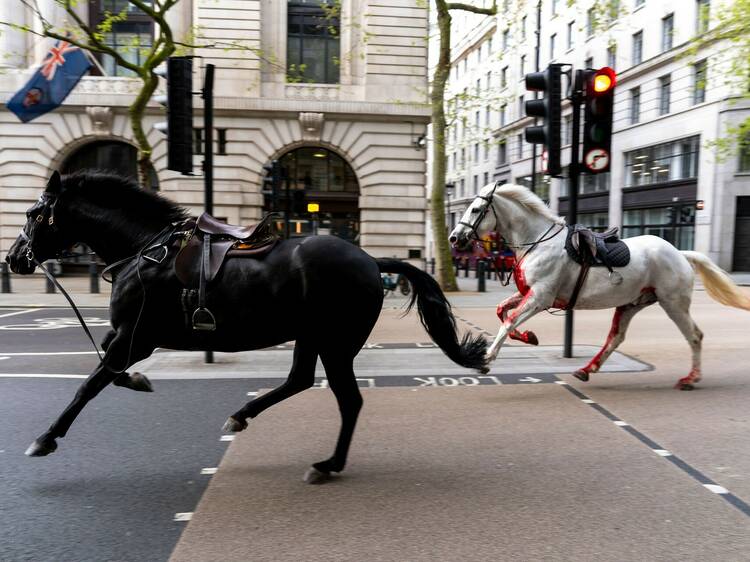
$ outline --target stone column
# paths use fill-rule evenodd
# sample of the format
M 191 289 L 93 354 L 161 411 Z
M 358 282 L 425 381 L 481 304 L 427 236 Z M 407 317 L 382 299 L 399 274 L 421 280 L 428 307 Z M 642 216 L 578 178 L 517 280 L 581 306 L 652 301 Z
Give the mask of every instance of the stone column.
M 0 68 L 19 68 L 21 69 L 26 67 L 27 38 L 25 33 L 3 26 L 0 38 L 0 51 L 4 56 L 0 57 Z M 22 25 L 26 25 L 27 21 L 27 11 L 14 2 L 5 1 L 0 3 L 0 21 Z
M 191 28 L 193 24 L 193 0 L 181 0 L 166 13 L 166 20 L 171 29 L 174 40 L 180 42 L 185 42 L 191 32 Z

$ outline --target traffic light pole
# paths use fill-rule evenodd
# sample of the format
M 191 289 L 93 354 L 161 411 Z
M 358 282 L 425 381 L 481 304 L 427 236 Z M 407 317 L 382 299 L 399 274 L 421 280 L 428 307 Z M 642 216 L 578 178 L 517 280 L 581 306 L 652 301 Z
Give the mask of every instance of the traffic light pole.
M 213 95 L 214 73 L 215 66 L 212 64 L 207 64 L 205 68 L 204 84 L 202 92 L 202 98 L 204 102 L 204 159 L 203 163 L 204 181 L 204 209 L 206 213 L 213 214 Z M 205 363 L 214 363 L 213 351 L 205 351 Z
M 535 32 L 536 36 L 535 59 L 535 72 L 540 72 L 541 26 L 541 0 L 539 0 L 537 4 L 536 13 L 536 28 Z M 537 148 L 537 144 L 532 144 L 532 161 L 531 184 L 531 191 L 536 193 L 536 168 Z M 534 99 L 538 99 L 538 93 L 534 91 Z M 537 119 L 535 116 L 534 121 L 534 125 L 537 126 Z
M 576 70 L 571 93 L 572 115 L 572 131 L 571 154 L 569 169 L 569 189 L 567 222 L 570 226 L 576 224 L 578 211 L 578 198 L 580 169 L 579 156 L 580 133 L 581 123 L 580 111 L 583 100 L 583 89 L 585 72 L 581 70 Z M 567 309 L 565 317 L 564 358 L 572 358 L 574 320 L 572 309 Z

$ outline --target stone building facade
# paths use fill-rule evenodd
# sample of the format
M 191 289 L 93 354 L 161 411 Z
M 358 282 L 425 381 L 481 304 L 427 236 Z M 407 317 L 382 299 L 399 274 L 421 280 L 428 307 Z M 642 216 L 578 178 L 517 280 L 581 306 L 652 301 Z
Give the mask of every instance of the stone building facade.
M 425 151 L 421 144 L 429 117 L 427 103 L 427 10 L 419 0 L 341 0 L 340 13 L 331 18 L 321 7 L 321 0 L 181 0 L 168 15 L 175 37 L 186 37 L 196 26 L 202 41 L 215 47 L 195 50 L 195 90 L 201 89 L 201 64 L 216 64 L 215 97 L 214 215 L 235 223 L 253 222 L 269 209 L 270 199 L 262 190 L 265 165 L 276 159 L 295 167 L 292 189 L 305 189 L 306 198 L 320 203 L 318 232 L 331 232 L 353 240 L 372 255 L 418 258 L 425 247 Z M 0 108 L 0 249 L 6 250 L 23 224 L 25 210 L 36 200 L 52 170 L 92 166 L 111 167 L 134 157 L 134 145 L 126 110 L 140 83 L 125 75 L 105 58 L 100 61 L 108 76 L 85 76 L 60 108 L 24 125 L 10 112 Z M 6 100 L 25 83 L 52 43 L 29 34 L 5 30 L 0 37 L 1 97 Z M 190 177 L 166 169 L 166 139 L 151 126 L 165 118 L 162 106 L 152 102 L 145 122 L 154 148 L 153 162 L 160 191 L 196 213 L 202 211 L 203 183 L 201 175 Z M 107 39 L 126 42 L 135 34 L 148 39 L 154 25 L 134 12 L 129 19 L 133 23 Z M 92 21 L 105 9 L 122 9 L 126 0 L 94 0 L 80 4 L 80 17 Z M 1 2 L 0 19 L 34 26 L 32 13 L 13 2 Z M 40 0 L 39 5 L 49 21 L 62 22 L 64 17 L 53 0 Z M 294 217 L 294 233 L 310 232 L 310 218 L 302 213 Z M 200 102 L 196 95 L 195 127 L 200 130 L 202 119 Z M 200 174 L 201 155 L 194 155 L 195 173 Z

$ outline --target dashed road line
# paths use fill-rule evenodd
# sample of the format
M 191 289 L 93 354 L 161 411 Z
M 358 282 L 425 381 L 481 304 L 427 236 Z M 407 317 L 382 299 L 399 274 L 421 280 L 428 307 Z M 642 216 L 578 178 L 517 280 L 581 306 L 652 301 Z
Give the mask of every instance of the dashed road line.
M 220 437 L 220 441 L 225 442 L 229 442 L 234 440 L 235 436 L 233 435 L 223 435 Z
M 29 313 L 38 311 L 41 309 L 35 308 L 31 309 L 27 309 L 13 312 L 0 315 L 0 318 L 3 318 L 17 315 Z
M 649 448 L 656 454 L 670 462 L 676 467 L 698 482 L 705 488 L 721 497 L 745 515 L 750 517 L 750 504 L 735 495 L 670 451 L 664 448 L 628 423 L 624 421 L 577 389 L 564 381 L 554 381 L 565 388 L 582 402 L 587 404 L 622 429 L 627 432 Z
M 177 522 L 184 522 L 192 520 L 193 512 L 179 512 L 174 515 L 174 516 L 173 520 Z
M 212 475 L 216 473 L 218 469 L 219 468 L 214 467 L 210 467 L 208 468 L 202 468 L 200 474 L 203 475 Z

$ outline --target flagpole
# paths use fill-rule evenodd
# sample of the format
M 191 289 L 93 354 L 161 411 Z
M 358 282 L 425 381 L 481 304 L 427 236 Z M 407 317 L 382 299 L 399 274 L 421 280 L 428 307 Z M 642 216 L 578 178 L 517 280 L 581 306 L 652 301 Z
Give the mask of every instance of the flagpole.
M 109 76 L 100 63 L 96 57 L 90 51 L 82 49 L 91 62 L 97 67 L 104 77 L 105 76 Z

